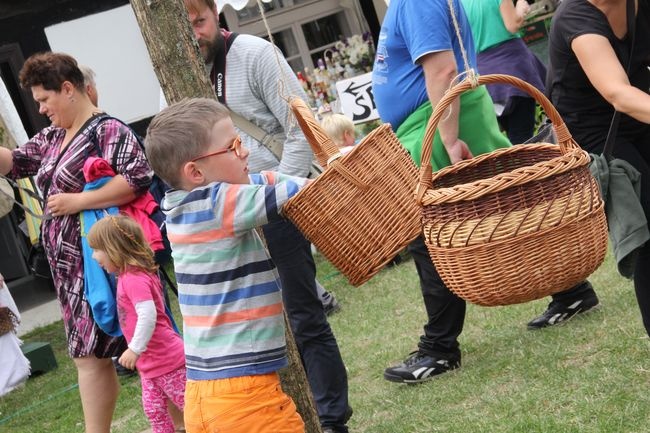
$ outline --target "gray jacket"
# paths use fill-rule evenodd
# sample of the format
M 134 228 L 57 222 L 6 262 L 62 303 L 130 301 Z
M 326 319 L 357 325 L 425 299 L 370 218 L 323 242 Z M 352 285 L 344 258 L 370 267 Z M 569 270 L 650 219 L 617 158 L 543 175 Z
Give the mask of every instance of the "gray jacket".
M 650 234 L 645 214 L 639 199 L 641 185 L 640 181 L 641 175 L 633 166 L 623 159 L 614 159 L 608 162 L 604 156 L 591 154 L 590 171 L 599 183 L 601 194 L 605 202 L 605 209 L 609 231 L 609 235 L 619 272 L 623 276 L 629 278 L 633 277 L 639 248 L 645 244 L 650 238 Z

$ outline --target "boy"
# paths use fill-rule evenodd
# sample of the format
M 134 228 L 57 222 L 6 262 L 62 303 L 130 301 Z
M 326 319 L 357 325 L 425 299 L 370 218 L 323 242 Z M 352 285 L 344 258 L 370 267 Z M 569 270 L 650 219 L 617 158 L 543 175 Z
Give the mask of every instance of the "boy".
M 308 180 L 271 172 L 249 175 L 247 165 L 248 150 L 243 147 L 231 121 L 227 108 L 212 99 L 186 99 L 167 108 L 154 117 L 148 129 L 145 143 L 146 153 L 155 172 L 173 188 L 166 195 L 161 205 L 167 217 L 168 236 L 171 243 L 179 291 L 179 302 L 183 317 L 187 378 L 185 402 L 185 425 L 188 433 L 214 431 L 243 432 L 304 432 L 304 425 L 292 400 L 281 390 L 277 370 L 287 365 L 281 294 L 274 267 L 255 228 L 279 217 L 280 206 L 303 187 Z
M 349 118 L 342 114 L 336 113 L 327 113 L 322 115 L 321 126 L 325 132 L 340 149 L 342 153 L 346 153 L 351 150 L 355 143 L 355 130 L 353 122 Z

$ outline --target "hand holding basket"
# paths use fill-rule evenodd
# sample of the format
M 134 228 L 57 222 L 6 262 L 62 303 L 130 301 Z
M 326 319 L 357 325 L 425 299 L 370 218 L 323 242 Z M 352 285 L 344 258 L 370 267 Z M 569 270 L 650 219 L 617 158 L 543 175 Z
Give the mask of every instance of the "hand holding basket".
M 513 85 L 527 92 L 541 105 L 552 122 L 560 146 L 544 143 L 526 144 L 498 150 L 449 166 L 432 174 L 430 162 L 433 137 L 440 119 L 453 100 L 472 86 L 467 80 L 457 84 L 441 99 L 428 123 L 423 143 L 419 184 L 416 189 L 416 197 L 422 208 L 423 231 L 429 252 L 443 280 L 453 292 L 467 301 L 486 306 L 515 304 L 541 298 L 569 288 L 585 279 L 603 262 L 607 246 L 607 229 L 603 205 L 596 182 L 588 171 L 589 155 L 576 144 L 559 114 L 545 96 L 534 87 L 514 77 L 503 75 L 479 76 L 479 84 L 503 83 Z

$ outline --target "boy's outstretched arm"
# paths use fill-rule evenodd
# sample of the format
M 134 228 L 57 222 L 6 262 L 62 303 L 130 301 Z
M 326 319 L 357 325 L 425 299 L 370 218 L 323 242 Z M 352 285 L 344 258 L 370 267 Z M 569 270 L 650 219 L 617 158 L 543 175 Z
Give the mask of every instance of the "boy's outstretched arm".
M 305 178 L 291 176 L 275 172 L 264 172 L 250 175 L 251 183 L 246 185 L 230 185 L 223 191 L 219 193 L 224 195 L 215 204 L 222 204 L 221 209 L 216 210 L 222 212 L 222 221 L 232 221 L 234 231 L 239 232 L 254 229 L 279 218 L 282 206 L 289 199 L 298 193 L 298 192 L 311 181 Z

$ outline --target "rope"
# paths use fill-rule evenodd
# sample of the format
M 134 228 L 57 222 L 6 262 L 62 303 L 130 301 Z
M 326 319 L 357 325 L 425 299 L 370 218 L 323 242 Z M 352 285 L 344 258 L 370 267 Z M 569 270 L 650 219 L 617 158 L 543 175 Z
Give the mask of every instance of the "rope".
M 257 0 L 257 3 L 260 14 L 270 42 L 273 46 L 273 50 L 278 68 L 282 77 L 280 79 L 278 83 L 278 96 L 290 105 L 290 96 L 287 96 L 285 88 L 286 86 L 287 78 L 285 74 L 285 69 L 283 66 L 278 53 L 279 49 L 276 45 L 269 25 L 265 13 L 263 5 L 261 0 Z M 287 115 L 287 127 L 285 131 L 287 138 L 292 138 L 295 125 L 297 121 L 293 115 L 292 110 L 288 110 Z
M 262 0 L 257 0 L 258 7 L 270 42 L 273 46 L 273 50 L 278 68 L 282 76 L 279 83 L 278 90 L 281 98 L 288 102 L 288 97 L 283 96 L 284 92 L 285 84 L 287 82 L 286 78 L 285 71 L 280 60 L 278 52 L 279 50 L 276 46 L 270 27 L 267 21 L 262 2 Z
M 451 83 L 450 86 L 454 84 L 456 79 L 460 79 L 465 74 L 467 79 L 471 84 L 472 88 L 478 87 L 478 76 L 474 70 L 469 65 L 467 53 L 464 46 L 461 36 L 461 34 L 454 7 L 453 4 L 453 0 L 448 0 L 448 4 L 450 9 L 450 12 L 456 35 L 459 42 L 461 52 L 464 64 L 465 71 L 457 75 Z
M 462 39 L 459 25 L 457 19 L 455 9 L 453 5 L 453 0 L 448 0 L 448 4 L 450 11 L 450 13 L 454 27 L 456 36 L 458 40 L 464 64 L 464 71 L 456 75 L 449 83 L 448 92 L 456 84 L 461 81 L 462 77 L 466 78 L 470 84 L 472 89 L 478 87 L 478 76 L 474 70 L 475 69 L 470 68 L 467 54 Z M 445 116 L 440 121 L 444 122 L 449 119 L 452 114 L 452 106 L 450 105 Z

